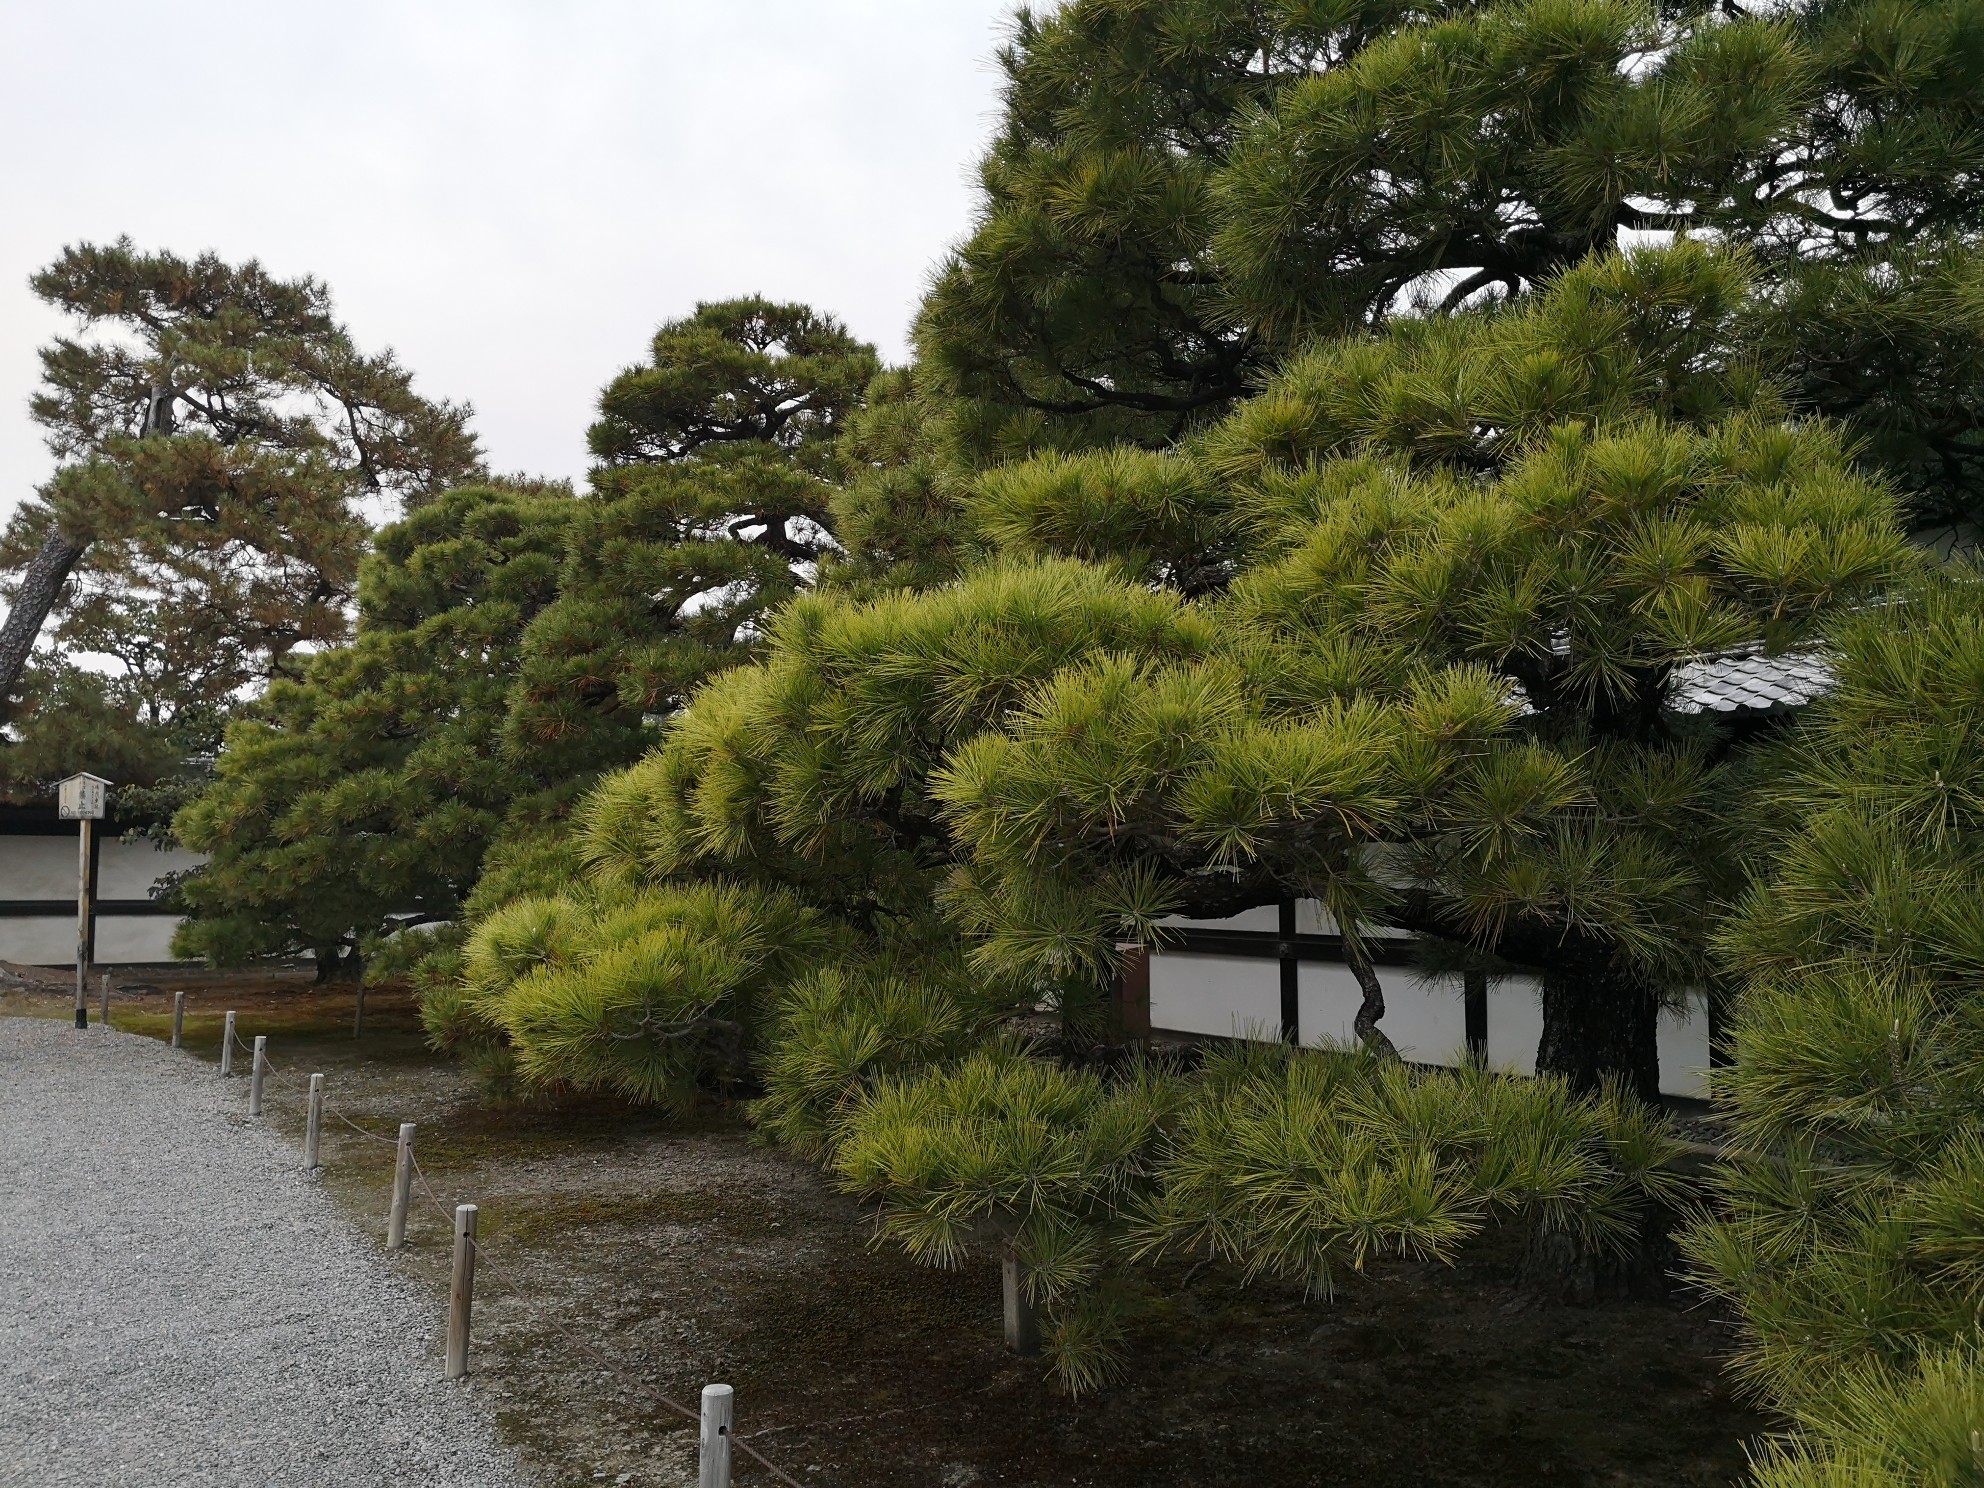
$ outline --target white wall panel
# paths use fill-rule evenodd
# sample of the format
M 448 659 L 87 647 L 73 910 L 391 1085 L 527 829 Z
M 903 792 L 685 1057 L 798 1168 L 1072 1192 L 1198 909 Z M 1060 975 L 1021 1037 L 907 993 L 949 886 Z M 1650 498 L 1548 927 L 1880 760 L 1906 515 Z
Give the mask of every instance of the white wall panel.
M 76 959 L 77 924 L 72 913 L 67 917 L 0 918 L 0 959 L 28 965 L 73 967 Z
M 1542 1030 L 1542 1016 L 1539 995 L 1540 984 L 1534 977 L 1512 976 L 1490 982 L 1487 995 L 1487 1060 L 1491 1068 L 1531 1075 L 1535 1073 L 1537 1049 Z
M 56 899 L 74 901 L 77 892 L 78 844 L 76 836 L 58 837 L 0 835 L 0 900 Z
M 171 938 L 180 921 L 179 917 L 166 915 L 139 916 L 100 916 L 97 921 L 97 960 L 100 964 L 113 965 L 142 962 L 172 961 Z
M 1186 953 L 1158 952 L 1150 957 L 1151 1022 L 1154 1029 L 1228 1037 L 1252 1034 L 1274 1039 L 1280 1027 L 1279 963 L 1271 959 L 1226 957 Z
M 150 842 L 128 843 L 121 841 L 105 841 L 102 847 L 98 865 L 98 896 L 103 899 L 150 899 L 152 886 L 167 872 L 183 871 L 205 862 L 206 856 L 181 849 L 160 851 Z M 6 839 L 0 837 L 0 854 L 4 854 Z
M 1362 992 L 1348 968 L 1336 963 L 1305 961 L 1298 963 L 1298 1024 L 1302 1042 L 1306 1045 L 1330 1044 L 1347 1045 L 1353 1042 L 1353 1020 L 1362 999 Z
M 1706 1100 L 1708 1092 L 1706 1073 L 1710 1064 L 1709 1022 L 1706 1000 L 1702 993 L 1690 992 L 1683 1008 L 1662 1015 L 1657 1032 L 1657 1046 L 1660 1068 L 1660 1088 L 1664 1094 Z
M 1184 928 L 1261 932 L 1269 934 L 1277 933 L 1279 928 L 1279 906 L 1272 904 L 1253 907 L 1234 916 L 1212 919 L 1202 919 L 1185 916 L 1167 916 L 1159 923 Z

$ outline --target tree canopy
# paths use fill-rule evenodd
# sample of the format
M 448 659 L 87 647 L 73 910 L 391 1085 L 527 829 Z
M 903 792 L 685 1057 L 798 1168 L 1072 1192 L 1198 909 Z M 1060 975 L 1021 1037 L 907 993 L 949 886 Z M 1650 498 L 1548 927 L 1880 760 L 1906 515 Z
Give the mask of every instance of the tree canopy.
M 229 727 L 214 782 L 175 819 L 180 839 L 211 859 L 177 886 L 177 897 L 192 913 L 179 934 L 179 951 L 230 963 L 267 955 L 311 954 L 325 970 L 358 971 L 364 952 L 393 931 L 455 918 L 480 876 L 486 852 L 515 805 L 541 783 L 498 747 L 519 647 L 528 622 L 552 600 L 575 501 L 567 492 L 476 486 L 444 493 L 380 534 L 358 580 L 359 626 L 354 642 L 315 656 L 298 680 L 282 679 Z
M 829 548 L 830 446 L 878 369 L 874 352 L 819 311 L 754 298 L 710 304 L 654 333 L 650 361 L 624 371 L 606 386 L 588 439 L 599 462 L 574 520 L 557 598 L 534 620 L 524 643 L 515 698 L 504 728 L 511 748 L 547 772 L 575 780 L 631 762 L 652 738 L 651 723 L 673 712 L 705 676 L 744 657 L 764 613 L 811 580 Z
M 16 511 L 0 543 L 13 606 L 0 633 L 0 706 L 15 694 L 46 616 L 57 612 L 50 676 L 29 681 L 24 699 L 34 716 L 83 689 L 98 698 L 126 761 L 212 748 L 228 702 L 298 668 L 293 658 L 342 639 L 374 497 L 416 504 L 480 469 L 466 408 L 423 399 L 390 353 L 366 356 L 332 317 L 328 290 L 314 279 L 276 280 L 257 264 L 141 252 L 125 241 L 71 247 L 31 281 L 37 295 L 77 319 L 83 332 L 42 349 L 43 382 L 30 407 L 60 463 L 54 478 Z M 16 710 L 10 778 L 25 785 L 77 768 L 76 761 L 39 757 L 57 724 Z M 109 681 L 82 683 L 63 669 L 76 656 L 108 659 Z
M 1049 11 L 1022 10 L 1000 59 L 1007 78 L 1002 127 L 981 167 L 982 205 L 971 235 L 946 261 L 919 320 L 918 348 L 929 376 L 963 396 L 1003 409 L 1033 443 L 1166 443 L 1219 415 L 1307 338 L 1533 290 L 1590 254 L 1654 233 L 1684 232 L 1748 245 L 1762 267 L 1755 334 L 1803 371 L 1792 391 L 1831 417 L 1861 419 L 1917 478 L 1926 517 L 1978 510 L 1976 399 L 1949 394 L 1971 383 L 1981 279 L 1969 249 L 1984 187 L 1984 65 L 1966 0 L 1898 7 L 1867 0 L 1777 7 L 1639 6 L 1612 0 L 1549 0 L 1408 10 L 1385 4 L 1258 3 L 1250 0 L 1077 0 Z
M 1975 1472 L 1978 1407 L 1984 1390 L 1974 1331 L 1984 1283 L 1978 1264 L 1984 1157 L 1979 1141 L 1984 1065 L 1984 833 L 1978 740 L 1984 717 L 1984 574 L 1966 564 L 1895 603 L 1845 620 L 1831 640 L 1837 687 L 1763 774 L 1750 827 L 1761 845 L 1756 875 L 1718 939 L 1743 986 L 1716 1091 L 1735 1129 L 1732 1154 L 1717 1183 L 1719 1203 L 1693 1226 L 1685 1247 L 1707 1285 L 1734 1304 L 1742 1326 L 1738 1371 L 1801 1430 L 1767 1456 L 1756 1477 L 1762 1485 L 1958 1483 Z

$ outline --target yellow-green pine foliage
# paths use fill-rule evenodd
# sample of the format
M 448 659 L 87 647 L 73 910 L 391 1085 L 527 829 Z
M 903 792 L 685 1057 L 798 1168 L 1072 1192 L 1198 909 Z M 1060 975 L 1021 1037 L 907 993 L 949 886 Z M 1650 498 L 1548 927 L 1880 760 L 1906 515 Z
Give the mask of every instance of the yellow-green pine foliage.
M 428 1028 L 444 1042 L 494 1033 L 508 1045 L 520 1081 L 530 1088 L 612 1094 L 628 1100 L 686 1109 L 705 1085 L 723 1090 L 746 1075 L 763 1042 L 771 998 L 804 968 L 837 948 L 835 929 L 785 891 L 708 881 L 633 894 L 518 900 L 482 920 L 467 939 L 458 994 L 428 1009 Z
M 181 952 L 229 963 L 269 954 L 314 953 L 322 964 L 352 964 L 375 938 L 410 925 L 454 920 L 480 873 L 485 853 L 518 799 L 541 784 L 500 749 L 500 728 L 524 627 L 553 596 L 574 500 L 564 491 L 469 487 L 444 494 L 381 533 L 359 576 L 359 631 L 352 644 L 316 655 L 301 680 L 276 682 L 263 700 L 230 726 L 214 782 L 176 817 L 175 829 L 188 846 L 211 856 L 178 890 L 193 915 L 177 937 Z
M 1729 1038 L 1733 1064 L 1715 1077 L 1737 1149 L 1718 1183 L 1721 1209 L 1690 1233 L 1685 1246 L 1705 1283 L 1735 1304 L 1743 1327 L 1739 1370 L 1802 1429 L 1758 1471 L 1771 1488 L 1828 1484 L 1957 1484 L 1975 1481 L 1984 1379 L 1975 1330 L 1984 1292 L 1984 796 L 1984 575 L 1966 564 L 1893 605 L 1861 613 L 1838 627 L 1832 646 L 1837 686 L 1767 773 L 1759 874 L 1721 935 L 1721 947 L 1744 984 Z
M 1724 650 L 1793 648 L 1915 567 L 1890 489 L 1858 472 L 1837 430 L 1796 419 L 1730 343 L 1751 282 L 1747 259 L 1686 246 L 1593 259 L 1517 305 L 1322 342 L 1289 362 L 1261 392 L 1181 450 L 1038 457 L 983 481 L 970 511 L 990 540 L 1032 554 L 1068 553 L 1135 581 L 1207 590 L 1190 612 L 1217 636 L 1207 656 L 1172 659 L 1113 645 L 1058 668 L 989 729 L 954 745 L 930 781 L 960 863 L 947 900 L 988 975 L 1107 974 L 1115 941 L 1167 911 L 1217 915 L 1296 894 L 1318 895 L 1351 929 L 1382 923 L 1478 947 L 1543 971 L 1546 1065 L 1589 1087 L 1611 1070 L 1653 1093 L 1653 1023 L 1666 989 L 1705 974 L 1703 935 L 1715 897 L 1734 882 L 1732 844 L 1716 832 L 1744 753 L 1737 738 L 1669 707 L 1676 668 Z M 1177 555 L 1223 531 L 1223 594 Z

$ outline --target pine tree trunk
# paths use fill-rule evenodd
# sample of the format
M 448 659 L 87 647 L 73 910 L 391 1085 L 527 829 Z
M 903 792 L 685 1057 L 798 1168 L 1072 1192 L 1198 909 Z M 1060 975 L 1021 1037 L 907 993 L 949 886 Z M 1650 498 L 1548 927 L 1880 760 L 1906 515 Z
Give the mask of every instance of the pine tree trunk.
M 6 717 L 11 699 L 41 629 L 57 599 L 63 585 L 86 548 L 52 527 L 39 551 L 21 575 L 13 606 L 0 630 L 0 720 Z
M 349 981 L 363 979 L 364 961 L 356 947 L 346 951 L 333 947 L 316 952 L 315 983 L 322 984 L 337 981 Z
M 1538 1072 L 1563 1075 L 1580 1093 L 1596 1090 L 1607 1076 L 1617 1076 L 1641 1099 L 1653 1104 L 1659 1100 L 1659 1069 L 1656 1037 L 1661 1001 L 1659 989 L 1643 978 L 1621 973 L 1604 957 L 1596 956 L 1545 969 L 1542 978 L 1543 1031 L 1536 1060 Z

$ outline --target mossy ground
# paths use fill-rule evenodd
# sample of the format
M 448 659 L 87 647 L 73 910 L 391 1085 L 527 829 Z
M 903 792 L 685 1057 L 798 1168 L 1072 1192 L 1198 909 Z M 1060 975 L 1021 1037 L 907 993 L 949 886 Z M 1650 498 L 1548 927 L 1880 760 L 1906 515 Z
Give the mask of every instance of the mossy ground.
M 296 978 L 175 972 L 118 996 L 112 1022 L 137 1033 L 166 1035 L 174 984 L 189 988 L 188 1048 L 216 1059 L 223 1011 L 236 1007 L 241 1035 L 267 1034 L 277 1068 L 267 1119 L 301 1139 L 304 1075 L 319 1069 L 341 1110 L 382 1139 L 416 1120 L 422 1165 L 443 1200 L 478 1202 L 487 1262 L 478 1283 L 472 1380 L 545 1483 L 655 1485 L 693 1482 L 693 1433 L 646 1391 L 692 1403 L 705 1381 L 735 1384 L 740 1430 L 802 1482 L 845 1485 L 1295 1485 L 1724 1485 L 1741 1474 L 1744 1442 L 1767 1425 L 1733 1400 L 1714 1357 L 1723 1340 L 1716 1318 L 1673 1301 L 1572 1307 L 1534 1301 L 1517 1287 L 1515 1254 L 1489 1246 L 1457 1268 L 1393 1267 L 1323 1302 L 1212 1269 L 1157 1277 L 1165 1296 L 1138 1327 L 1124 1384 L 1072 1402 L 1000 1346 L 998 1282 L 990 1267 L 940 1274 L 870 1248 L 867 1217 L 805 1164 L 756 1144 L 735 1112 L 715 1108 L 686 1123 L 600 1101 L 489 1106 L 464 1070 L 427 1052 L 405 993 L 370 993 L 364 1037 L 351 1037 L 352 988 L 315 989 Z M 365 1227 L 383 1233 L 392 1150 L 333 1121 L 325 1128 L 323 1177 Z M 420 1204 L 401 1263 L 433 1286 L 439 1336 L 449 1243 L 446 1216 Z M 739 1484 L 770 1480 L 742 1463 Z

